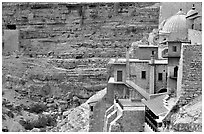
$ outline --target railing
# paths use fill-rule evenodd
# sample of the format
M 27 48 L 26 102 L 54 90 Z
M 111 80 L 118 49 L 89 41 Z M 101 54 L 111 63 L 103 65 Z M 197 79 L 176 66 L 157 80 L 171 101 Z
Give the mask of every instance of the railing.
M 145 121 L 150 127 L 153 131 L 158 132 L 158 129 L 157 128 L 154 124 L 154 122 L 153 124 L 149 118 L 145 116 Z
M 120 109 L 124 109 L 124 108 L 120 101 L 119 100 L 115 102 L 119 104 L 118 105 L 122 108 Z
M 121 101 L 117 101 L 120 103 L 115 103 L 115 105 L 117 108 L 117 117 L 111 122 L 110 123 L 108 130 L 108 132 L 111 132 L 112 126 L 117 123 L 115 122 L 117 121 L 122 117 L 123 113 L 123 107 L 121 103 L 119 102 Z
M 108 119 L 107 116 L 112 112 L 114 111 L 114 105 L 113 105 L 107 109 L 105 113 L 104 120 L 104 127 L 103 131 L 106 132 L 107 130 L 107 125 L 108 121 L 107 123 Z

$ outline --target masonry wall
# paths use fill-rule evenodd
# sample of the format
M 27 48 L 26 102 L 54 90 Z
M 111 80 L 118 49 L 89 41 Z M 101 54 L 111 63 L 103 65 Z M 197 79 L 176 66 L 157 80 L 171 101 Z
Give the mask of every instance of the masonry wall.
M 168 58 L 168 68 L 167 66 L 168 70 L 168 74 L 167 83 L 167 87 L 170 92 L 173 91 L 174 92 L 175 91 L 176 93 L 177 85 L 177 80 L 175 79 L 169 78 L 174 75 L 174 68 L 179 65 L 179 58 Z
M 183 63 L 182 62 L 183 67 L 182 84 L 180 89 L 178 89 L 179 95 L 178 93 L 179 99 L 179 104 L 186 104 L 191 100 L 198 96 L 202 95 L 202 46 L 200 45 L 183 45 L 182 48 L 182 55 L 183 55 L 182 59 Z
M 133 57 L 138 59 L 145 60 L 150 60 L 151 59 L 152 51 L 154 51 L 155 59 L 158 59 L 158 47 L 138 47 L 135 52 L 135 57 Z
M 149 76 L 150 78 L 149 73 L 150 75 L 149 68 L 149 62 L 139 62 L 135 63 L 130 63 L 130 73 L 132 76 L 131 80 L 136 84 L 142 88 L 146 90 L 146 92 L 149 92 Z M 146 71 L 146 79 L 142 79 L 142 71 Z
M 156 65 L 156 69 L 155 74 L 156 72 L 155 77 L 155 92 L 157 92 L 161 89 L 163 88 L 167 88 L 167 79 L 166 75 L 167 71 L 167 65 Z M 157 73 L 162 73 L 162 80 L 158 80 L 158 76 L 159 74 Z
M 143 128 L 145 119 L 144 111 L 124 111 L 123 114 L 121 121 L 122 128 L 123 132 L 143 132 L 144 130 L 144 126 Z
M 114 69 L 114 79 L 116 83 L 117 81 L 117 71 L 122 71 L 122 81 L 125 82 L 126 78 L 126 64 L 119 64 L 117 65 L 113 65 Z
M 124 84 L 114 84 L 114 96 L 115 98 L 115 94 L 118 98 L 118 99 L 122 99 L 129 98 L 129 91 L 128 87 Z

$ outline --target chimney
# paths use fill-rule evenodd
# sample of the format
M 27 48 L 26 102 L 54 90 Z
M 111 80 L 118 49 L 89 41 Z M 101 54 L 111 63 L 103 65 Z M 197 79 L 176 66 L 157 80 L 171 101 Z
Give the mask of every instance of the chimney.
M 155 86 L 155 64 L 154 66 L 155 60 L 154 51 L 152 51 L 151 59 L 150 60 L 150 64 L 149 62 L 150 66 L 150 78 L 149 82 L 150 80 L 149 85 L 149 92 L 150 94 L 154 94 Z
M 154 51 L 152 51 L 151 59 L 150 60 L 150 64 L 154 64 L 155 62 L 155 58 Z
M 129 67 L 130 67 L 129 60 L 129 52 L 127 47 L 126 50 L 126 79 L 129 80 L 130 79 L 129 72 L 130 74 L 129 70 L 130 72 Z

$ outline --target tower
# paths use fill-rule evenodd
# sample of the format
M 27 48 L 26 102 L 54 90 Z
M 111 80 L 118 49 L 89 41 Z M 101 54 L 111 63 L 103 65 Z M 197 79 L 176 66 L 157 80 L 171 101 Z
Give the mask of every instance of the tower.
M 190 29 L 195 29 L 195 25 L 194 20 L 199 17 L 201 16 L 198 15 L 198 11 L 195 9 L 195 5 L 193 3 L 192 9 L 188 11 L 187 16 L 186 14 L 187 28 Z

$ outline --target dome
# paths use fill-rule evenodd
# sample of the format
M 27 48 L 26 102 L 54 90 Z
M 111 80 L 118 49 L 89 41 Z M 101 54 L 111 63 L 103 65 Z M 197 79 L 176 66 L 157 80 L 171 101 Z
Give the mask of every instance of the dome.
M 187 16 L 186 14 L 186 18 L 192 17 L 196 15 L 198 15 L 198 11 L 194 9 L 196 8 L 195 7 L 193 3 L 192 9 L 188 11 Z
M 177 14 L 169 18 L 165 23 L 162 29 L 162 32 L 169 33 L 170 33 L 170 38 L 168 39 L 173 40 L 185 40 L 187 37 L 187 31 L 186 16 L 184 12 L 180 10 Z

